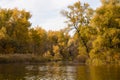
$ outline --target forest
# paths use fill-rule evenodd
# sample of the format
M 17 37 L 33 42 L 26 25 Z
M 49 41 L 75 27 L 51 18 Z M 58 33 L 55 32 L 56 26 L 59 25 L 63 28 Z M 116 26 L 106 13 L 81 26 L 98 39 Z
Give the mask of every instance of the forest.
M 93 64 L 111 64 L 109 63 L 116 64 L 120 64 L 120 1 L 118 0 L 101 0 L 101 6 L 95 9 L 95 10 L 90 7 L 88 3 L 82 3 L 79 1 L 74 3 L 74 4 L 67 6 L 67 10 L 62 10 L 61 13 L 67 19 L 66 24 L 69 24 L 65 28 L 58 31 L 50 31 L 52 30 L 47 31 L 43 29 L 39 26 L 30 26 L 33 24 L 29 21 L 32 16 L 32 14 L 31 13 L 26 11 L 27 10 L 20 10 L 16 8 L 12 9 L 0 8 L 0 62 L 14 62 L 20 59 L 20 61 L 24 61 L 24 59 L 32 62 L 33 61 L 72 61 L 80 63 Z M 70 34 L 71 31 L 75 33 Z

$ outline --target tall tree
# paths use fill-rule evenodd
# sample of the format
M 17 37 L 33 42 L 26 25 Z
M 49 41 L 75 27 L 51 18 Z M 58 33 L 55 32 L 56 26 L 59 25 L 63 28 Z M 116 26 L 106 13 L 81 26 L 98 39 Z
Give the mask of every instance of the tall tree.
M 81 3 L 80 1 L 77 2 L 73 4 L 74 5 L 68 6 L 69 11 L 68 9 L 68 11 L 63 10 L 62 13 L 63 15 L 67 17 L 68 21 L 67 20 L 68 26 L 70 29 L 75 29 L 78 36 L 81 42 L 82 45 L 83 43 L 83 45 L 86 49 L 86 51 L 89 55 L 89 50 L 87 44 L 81 35 L 81 31 L 82 27 L 87 26 L 89 26 L 89 24 L 93 14 L 93 10 L 88 6 L 90 5 L 86 3 L 82 4 Z
M 91 51 L 91 57 L 93 57 L 93 54 L 98 56 L 100 59 L 100 56 L 105 56 L 105 59 L 109 60 L 109 59 L 114 57 L 114 55 L 120 55 L 117 53 L 120 53 L 120 4 L 119 0 L 102 0 L 102 6 L 98 8 L 97 9 L 95 14 L 92 20 L 91 21 L 91 25 L 95 28 L 97 32 L 96 38 L 97 39 L 93 40 L 93 49 Z M 97 54 L 98 53 L 100 54 Z
M 31 18 L 31 14 L 28 12 L 24 10 L 12 9 L 0 9 L 0 29 L 3 28 L 7 29 L 6 30 L 6 34 L 8 39 L 6 41 L 10 42 L 9 45 L 12 45 L 16 47 L 16 50 L 14 52 L 18 53 L 20 52 L 24 52 L 22 53 L 26 52 L 26 48 L 28 48 L 24 46 L 27 44 L 28 36 L 28 30 L 31 25 L 30 21 L 28 20 Z M 6 44 L 5 43 L 3 47 L 6 48 L 7 48 L 8 45 Z

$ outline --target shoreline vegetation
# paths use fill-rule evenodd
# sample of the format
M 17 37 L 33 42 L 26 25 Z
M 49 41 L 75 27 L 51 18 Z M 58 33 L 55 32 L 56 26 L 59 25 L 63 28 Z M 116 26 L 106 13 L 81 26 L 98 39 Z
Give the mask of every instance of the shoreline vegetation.
M 24 10 L 20 10 L 16 8 L 14 9 L 4 9 L 0 8 L 0 63 L 15 63 L 19 62 L 23 63 L 28 62 L 42 62 L 63 61 L 71 61 L 75 63 L 81 63 L 90 65 L 109 64 L 120 64 L 120 1 L 118 0 L 101 0 L 101 6 L 100 6 L 94 10 L 90 7 L 88 3 L 84 3 L 84 4 L 79 1 L 76 2 L 72 5 L 68 6 L 68 9 L 60 12 L 67 18 L 67 22 L 68 26 L 65 28 L 58 31 L 50 31 L 52 30 L 47 31 L 43 29 L 39 26 L 31 26 L 30 18 L 32 17 L 31 13 Z M 74 31 L 74 33 L 70 34 L 70 31 Z
M 115 64 L 116 64 L 120 65 L 120 60 L 118 61 L 112 61 L 110 62 L 104 61 L 97 59 L 93 59 L 93 61 L 89 60 L 91 59 L 85 59 L 84 57 L 84 60 L 80 58 L 79 60 L 66 60 L 58 59 L 47 57 L 42 56 L 38 55 L 30 54 L 1 54 L 0 57 L 0 64 L 1 64 L 5 63 L 3 64 L 16 63 L 14 64 L 19 63 L 25 63 L 29 64 L 34 63 L 39 63 L 54 62 L 61 62 L 71 64 L 75 63 L 74 64 L 90 65 L 101 65 L 112 64 L 110 65 Z
M 33 64 L 31 63 L 36 64 L 41 63 L 39 64 L 43 63 L 54 62 L 61 62 L 69 64 L 73 64 L 73 61 L 69 60 L 64 60 L 56 59 L 52 59 L 37 55 L 31 54 L 12 54 L 14 55 L 8 54 L 7 55 L 3 54 L 5 55 L 0 55 L 0 64 L 4 64 L 2 63 L 7 64 L 11 63 L 16 64 L 16 63 L 19 64 L 20 63 L 25 64 L 23 63 L 28 64 Z M 84 63 L 78 63 L 81 64 L 86 64 Z M 74 63 L 76 64 L 79 62 Z M 24 57 L 23 58 L 23 56 L 24 56 Z
M 57 62 L 61 61 L 65 62 L 63 61 L 68 62 L 75 62 L 78 63 L 76 61 L 68 60 L 69 59 L 63 60 L 60 58 L 57 59 L 53 57 L 47 57 L 38 55 L 30 54 L 1 54 L 0 57 L 0 63 L 35 63 L 48 62 Z M 83 61 L 81 64 L 85 64 Z

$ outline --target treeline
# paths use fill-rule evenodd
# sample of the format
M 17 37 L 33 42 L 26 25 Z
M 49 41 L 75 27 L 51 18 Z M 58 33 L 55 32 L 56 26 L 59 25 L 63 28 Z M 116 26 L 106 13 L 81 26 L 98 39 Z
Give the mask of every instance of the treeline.
M 28 12 L 24 10 L 12 9 L 0 9 L 0 54 L 33 54 L 41 56 L 50 60 L 71 60 L 85 62 L 94 64 L 113 63 L 120 63 L 120 4 L 119 0 L 101 0 L 102 4 L 100 7 L 95 10 L 94 10 L 86 3 L 83 4 L 79 1 L 77 2 L 72 5 L 68 6 L 68 10 L 64 10 L 63 9 L 62 14 L 69 20 L 67 21 L 68 27 L 59 31 L 46 31 L 40 27 L 39 26 L 33 27 L 31 27 L 31 24 L 29 20 L 31 18 L 31 14 Z M 72 37 L 71 35 L 70 37 L 69 31 L 73 30 L 75 28 L 75 32 Z
M 31 18 L 31 14 L 28 12 L 24 10 L 12 9 L 0 9 L 0 53 L 3 54 L 32 54 L 39 55 L 50 58 L 63 59 L 67 59 L 71 57 L 69 56 L 74 57 L 71 55 L 77 54 L 75 53 L 73 54 L 74 50 L 78 49 L 77 48 L 75 49 L 71 49 L 75 46 L 71 46 L 70 39 L 70 35 L 64 29 L 59 31 L 48 31 L 48 32 L 41 28 L 42 27 L 37 26 L 32 28 L 29 19 Z M 69 41 L 69 45 L 68 43 Z

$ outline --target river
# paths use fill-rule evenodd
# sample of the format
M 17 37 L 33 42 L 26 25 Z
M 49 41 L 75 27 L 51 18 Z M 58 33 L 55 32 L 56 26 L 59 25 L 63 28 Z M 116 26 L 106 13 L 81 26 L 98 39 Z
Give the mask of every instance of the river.
M 67 63 L 59 62 L 52 62 L 48 63 L 43 63 L 27 64 L 0 64 L 0 80 L 120 80 L 120 66 L 118 65 L 110 65 L 94 66 L 90 66 L 82 64 Z

